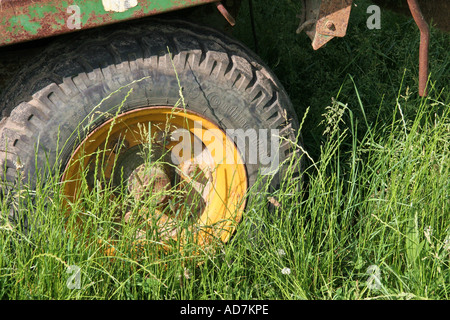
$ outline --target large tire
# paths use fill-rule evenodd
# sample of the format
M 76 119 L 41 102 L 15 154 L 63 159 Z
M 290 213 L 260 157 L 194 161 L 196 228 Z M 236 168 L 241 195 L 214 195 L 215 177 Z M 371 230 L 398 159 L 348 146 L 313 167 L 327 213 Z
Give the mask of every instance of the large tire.
M 86 130 L 81 129 L 93 107 L 98 106 L 97 112 L 115 114 L 125 95 L 129 94 L 120 112 L 125 112 L 145 106 L 175 106 L 180 98 L 179 82 L 181 84 L 186 108 L 209 119 L 222 129 L 277 129 L 282 139 L 278 162 L 282 163 L 296 151 L 289 142 L 295 140 L 298 121 L 290 101 L 281 84 L 273 74 L 252 52 L 236 41 L 214 30 L 179 21 L 163 21 L 155 20 L 150 23 L 136 25 L 132 24 L 119 30 L 100 29 L 71 37 L 70 42 L 59 42 L 50 47 L 38 60 L 26 67 L 10 87 L 5 92 L 0 102 L 2 109 L 2 119 L 0 125 L 0 170 L 3 181 L 14 184 L 19 170 L 32 182 L 37 171 L 42 171 L 46 163 L 55 168 L 64 168 L 74 149 L 93 127 Z M 261 168 L 259 164 L 246 161 L 246 167 L 249 188 L 255 183 Z M 283 170 L 278 170 L 271 182 L 274 188 L 278 187 L 283 176 Z M 241 152 L 245 159 L 249 159 L 249 147 L 258 141 L 250 141 Z M 57 155 L 57 146 L 61 146 L 67 141 L 61 153 Z M 103 117 L 98 119 L 96 126 L 108 119 Z

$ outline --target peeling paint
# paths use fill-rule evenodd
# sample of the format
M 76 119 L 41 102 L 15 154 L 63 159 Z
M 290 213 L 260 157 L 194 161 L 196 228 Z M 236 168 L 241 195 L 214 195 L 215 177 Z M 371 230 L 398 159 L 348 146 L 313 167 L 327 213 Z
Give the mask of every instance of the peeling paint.
M 137 0 L 102 0 L 103 8 L 104 6 L 105 11 L 124 12 L 129 9 L 134 7 L 138 5 L 138 4 Z

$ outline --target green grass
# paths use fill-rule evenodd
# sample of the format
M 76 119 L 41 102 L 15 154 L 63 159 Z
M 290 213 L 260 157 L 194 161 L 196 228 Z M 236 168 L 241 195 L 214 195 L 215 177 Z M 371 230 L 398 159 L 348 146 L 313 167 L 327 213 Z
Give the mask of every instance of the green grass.
M 11 205 L 38 218 L 37 229 L 26 234 L 16 227 L 0 222 L 0 299 L 449 299 L 450 293 L 450 163 L 449 52 L 450 36 L 433 29 L 430 49 L 431 87 L 428 98 L 417 97 L 417 86 L 419 33 L 412 19 L 382 11 L 382 30 L 368 30 L 365 25 L 368 1 L 355 1 L 347 37 L 333 40 L 318 52 L 312 51 L 306 35 L 295 35 L 298 1 L 286 1 L 275 6 L 266 0 L 255 1 L 255 15 L 260 55 L 279 77 L 289 94 L 303 123 L 302 132 L 308 163 L 301 190 L 295 190 L 293 179 L 287 179 L 278 191 L 271 194 L 254 194 L 249 200 L 245 217 L 231 241 L 225 245 L 217 244 L 214 255 L 189 245 L 182 254 L 176 250 L 163 254 L 149 247 L 137 258 L 128 246 L 133 227 L 125 230 L 115 258 L 106 256 L 100 244 L 83 233 L 65 231 L 58 178 L 34 191 L 25 186 L 11 198 L 3 199 L 1 213 L 4 221 Z M 95 189 L 76 210 L 85 213 L 85 225 L 107 239 L 114 221 L 105 207 L 113 208 L 107 193 Z M 245 4 L 235 35 L 251 48 L 253 43 Z M 67 283 L 71 274 L 66 272 L 71 264 L 80 267 L 81 289 L 69 289 Z M 268 196 L 276 199 L 281 205 L 268 208 Z M 373 269 L 379 272 L 379 283 L 373 282 Z

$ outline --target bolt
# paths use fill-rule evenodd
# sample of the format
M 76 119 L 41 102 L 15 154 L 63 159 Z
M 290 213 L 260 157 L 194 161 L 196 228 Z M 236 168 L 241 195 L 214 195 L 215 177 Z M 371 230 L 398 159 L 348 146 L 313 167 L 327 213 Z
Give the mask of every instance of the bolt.
M 326 24 L 327 29 L 331 31 L 336 31 L 336 27 L 334 23 L 332 21 L 328 21 Z

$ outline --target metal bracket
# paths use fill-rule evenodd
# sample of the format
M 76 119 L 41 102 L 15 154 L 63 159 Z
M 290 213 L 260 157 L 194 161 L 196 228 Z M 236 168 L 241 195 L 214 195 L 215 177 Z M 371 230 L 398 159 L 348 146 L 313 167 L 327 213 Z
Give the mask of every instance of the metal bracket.
M 419 63 L 419 95 L 423 97 L 428 95 L 427 86 L 428 79 L 429 75 L 429 50 L 430 32 L 428 24 L 424 18 L 417 0 L 407 0 L 412 15 L 420 31 L 420 40 Z
M 231 26 L 235 26 L 236 22 L 234 17 L 230 14 L 226 7 L 225 7 L 220 1 L 216 3 L 217 8 L 219 11 L 228 22 Z
M 303 0 L 303 9 L 302 13 L 299 17 L 301 21 L 296 32 L 299 33 L 303 31 L 311 38 L 313 50 L 316 50 L 320 48 L 335 37 L 344 37 L 346 33 L 353 0 L 324 0 L 320 1 L 314 0 Z

